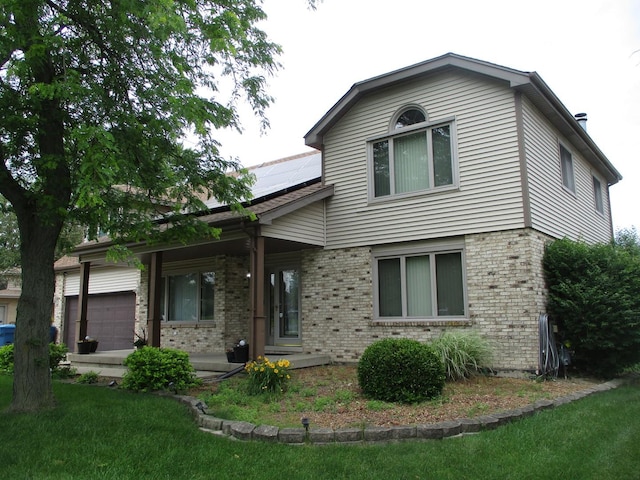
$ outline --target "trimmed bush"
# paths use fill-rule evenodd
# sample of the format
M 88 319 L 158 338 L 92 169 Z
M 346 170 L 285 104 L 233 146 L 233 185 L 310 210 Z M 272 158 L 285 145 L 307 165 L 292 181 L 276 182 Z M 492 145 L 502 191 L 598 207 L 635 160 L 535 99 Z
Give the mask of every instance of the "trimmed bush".
M 485 339 L 472 332 L 444 332 L 441 336 L 434 340 L 431 345 L 442 361 L 445 368 L 445 373 L 448 379 L 455 380 L 466 378 L 488 366 L 492 355 L 491 349 Z
M 191 364 L 187 353 L 178 350 L 166 348 L 143 347 L 130 354 L 124 361 L 124 365 L 128 367 L 128 371 L 124 376 L 122 382 L 123 388 L 135 391 L 151 391 L 169 389 L 176 391 L 184 391 L 202 382 L 195 376 L 195 370 Z
M 619 373 L 628 367 L 640 362 L 640 275 L 640 242 L 635 231 L 619 233 L 616 243 L 591 245 L 566 239 L 555 241 L 546 248 L 544 259 L 544 270 L 549 291 L 548 312 L 558 326 L 560 338 L 572 353 L 572 364 L 578 369 L 588 373 L 604 377 L 609 377 Z
M 371 399 L 389 402 L 414 403 L 426 400 L 440 395 L 444 386 L 445 380 L 444 367 L 440 359 L 430 346 L 411 339 L 383 339 L 372 344 L 366 348 L 358 364 L 357 371 L 358 381 L 364 395 Z

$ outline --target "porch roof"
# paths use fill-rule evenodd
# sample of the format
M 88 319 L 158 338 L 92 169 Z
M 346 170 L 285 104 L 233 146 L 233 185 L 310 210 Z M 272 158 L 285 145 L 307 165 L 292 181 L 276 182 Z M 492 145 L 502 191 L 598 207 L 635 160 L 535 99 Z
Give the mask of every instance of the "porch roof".
M 290 184 L 280 190 L 271 192 L 243 204 L 245 208 L 256 216 L 255 220 L 251 221 L 232 210 L 229 206 L 223 205 L 211 208 L 207 211 L 201 213 L 199 219 L 213 226 L 235 229 L 252 224 L 269 225 L 275 219 L 333 195 L 334 191 L 334 185 L 323 185 L 321 177 L 315 177 L 294 185 Z M 103 237 L 95 241 L 87 242 L 77 246 L 71 254 L 72 258 L 57 261 L 55 266 L 56 270 L 72 269 L 77 268 L 79 263 L 76 257 L 104 253 L 113 243 L 109 237 Z M 128 244 L 128 247 L 141 254 L 145 249 L 145 242 Z M 157 246 L 152 250 L 157 250 Z

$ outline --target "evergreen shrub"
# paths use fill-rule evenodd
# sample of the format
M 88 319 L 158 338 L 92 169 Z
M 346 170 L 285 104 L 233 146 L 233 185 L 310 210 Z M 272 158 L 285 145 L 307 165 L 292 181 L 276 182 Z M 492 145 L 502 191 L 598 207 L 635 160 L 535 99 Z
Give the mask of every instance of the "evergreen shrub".
M 358 381 L 364 395 L 371 399 L 389 402 L 415 403 L 439 396 L 444 386 L 445 380 L 444 367 L 441 360 L 430 346 L 411 339 L 390 338 L 377 341 L 366 348 L 358 363 L 357 372 Z
M 544 257 L 544 268 L 549 293 L 547 309 L 552 319 L 558 326 L 560 340 L 568 347 L 572 355 L 572 364 L 581 371 L 603 377 L 611 377 L 640 361 L 640 266 L 640 243 L 634 231 L 620 233 L 615 243 L 591 245 L 566 239 L 558 240 L 547 246 Z

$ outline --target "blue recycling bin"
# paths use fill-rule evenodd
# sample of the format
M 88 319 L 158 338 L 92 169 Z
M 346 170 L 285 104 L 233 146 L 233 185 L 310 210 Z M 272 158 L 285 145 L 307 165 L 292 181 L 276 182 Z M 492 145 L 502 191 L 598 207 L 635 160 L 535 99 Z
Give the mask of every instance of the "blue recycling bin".
M 5 325 L 0 325 L 0 346 L 3 346 L 14 343 L 15 328 L 15 324 L 7 324 Z

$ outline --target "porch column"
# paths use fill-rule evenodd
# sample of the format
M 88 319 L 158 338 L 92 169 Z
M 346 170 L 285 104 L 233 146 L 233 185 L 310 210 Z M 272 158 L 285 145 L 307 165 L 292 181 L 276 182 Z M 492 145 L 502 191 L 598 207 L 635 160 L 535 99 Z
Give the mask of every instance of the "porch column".
M 162 252 L 153 252 L 151 256 L 149 268 L 148 309 L 147 327 L 148 341 L 150 346 L 156 347 L 160 347 L 161 343 L 161 310 L 161 291 L 162 265 Z
M 90 271 L 90 262 L 82 262 L 80 269 L 80 285 L 78 303 L 78 307 L 76 319 L 76 340 L 79 341 L 83 340 L 87 335 L 87 315 L 88 295 L 88 291 Z M 72 347 L 77 353 L 77 344 Z
M 252 237 L 250 259 L 251 289 L 250 287 L 252 303 L 251 306 L 252 317 L 250 323 L 250 355 L 251 359 L 255 359 L 259 356 L 264 356 L 266 336 L 265 323 L 264 300 L 265 281 L 264 270 L 264 237 L 257 235 Z

